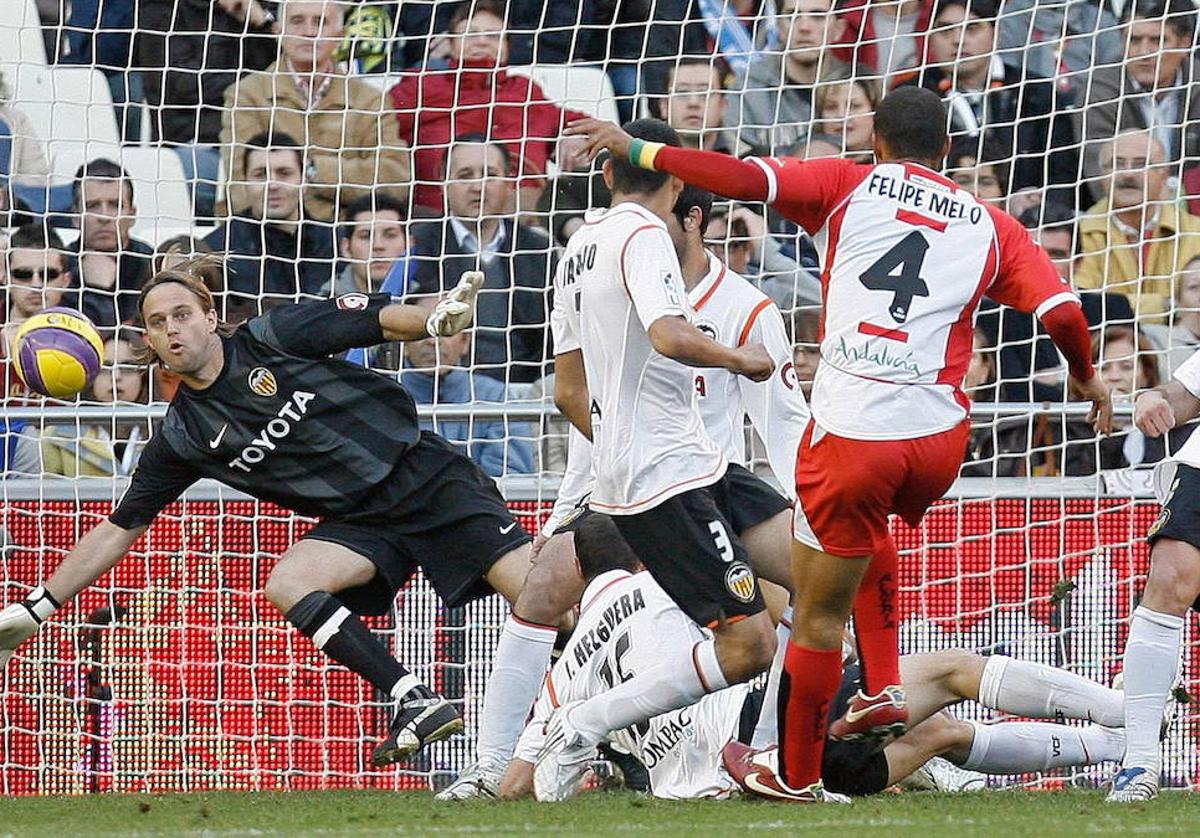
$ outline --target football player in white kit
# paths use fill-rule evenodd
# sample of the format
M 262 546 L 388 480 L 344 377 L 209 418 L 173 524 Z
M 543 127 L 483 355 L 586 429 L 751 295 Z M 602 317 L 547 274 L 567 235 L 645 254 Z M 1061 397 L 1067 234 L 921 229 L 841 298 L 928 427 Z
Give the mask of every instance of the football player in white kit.
M 776 366 L 761 344 L 726 347 L 697 330 L 666 222 L 684 185 L 669 175 L 638 168 L 625 159 L 611 158 L 602 167 L 613 193 L 611 209 L 588 217 L 569 241 L 556 282 L 552 319 L 556 365 L 555 401 L 560 410 L 593 444 L 594 485 L 588 507 L 612 516 L 622 535 L 660 585 L 689 617 L 713 633 L 689 647 L 661 647 L 656 665 L 600 695 L 559 707 L 551 716 L 534 774 L 539 799 L 555 799 L 572 793 L 606 734 L 697 701 L 702 695 L 751 678 L 768 668 L 778 644 L 745 548 L 733 529 L 727 456 L 705 431 L 694 396 L 694 367 L 719 367 L 755 380 L 767 380 Z M 630 133 L 654 141 L 678 146 L 679 136 L 662 121 L 646 119 L 629 123 Z
M 827 714 L 841 678 L 841 630 L 852 613 L 864 671 L 864 690 L 830 729 L 835 738 L 888 737 L 905 730 L 908 713 L 899 680 L 899 655 L 895 607 L 898 558 L 887 524 L 892 513 L 914 526 L 952 484 L 961 466 L 970 429 L 963 379 L 971 356 L 974 321 L 982 296 L 1037 315 L 1065 356 L 1084 398 L 1092 401 L 1095 428 L 1111 430 L 1111 398 L 1091 364 L 1088 328 L 1077 298 L 1016 219 L 981 202 L 937 171 L 949 147 L 944 102 L 931 91 L 909 87 L 892 91 L 880 104 L 874 119 L 876 165 L 864 165 L 841 159 L 735 158 L 700 150 L 671 148 L 629 136 L 611 124 L 587 119 L 569 126 L 566 133 L 587 135 L 591 152 L 601 150 L 738 200 L 764 201 L 812 234 L 822 255 L 822 358 L 812 390 L 811 417 L 797 456 L 793 570 L 796 585 L 796 618 L 780 688 L 780 757 L 776 799 L 807 803 L 825 800 L 820 778 Z
M 1149 529 L 1150 571 L 1141 600 L 1133 613 L 1124 655 L 1125 722 L 1128 740 L 1127 751 L 1107 801 L 1123 803 L 1150 800 L 1158 795 L 1161 770 L 1161 752 L 1158 731 L 1181 661 L 1184 622 L 1188 609 L 1200 606 L 1200 439 L 1194 431 L 1173 457 L 1157 466 L 1156 481 L 1163 506 L 1159 517 Z M 1169 382 L 1141 394 L 1136 400 L 1134 421 L 1139 431 L 1156 438 L 1200 416 L 1200 352 L 1178 367 Z
M 700 330 L 727 347 L 761 343 L 778 366 L 767 381 L 755 382 L 720 368 L 694 370 L 696 399 L 705 428 L 730 462 L 723 491 L 733 530 L 746 546 L 753 568 L 761 575 L 785 587 L 790 583 L 789 550 L 794 455 L 809 412 L 792 366 L 792 350 L 781 313 L 761 291 L 721 263 L 705 249 L 704 236 L 712 206 L 712 194 L 691 186 L 684 186 L 667 221 L 681 263 L 683 279 Z M 496 652 L 493 673 L 486 688 L 475 762 L 438 796 L 448 800 L 493 797 L 550 661 L 559 615 L 577 604 L 584 584 L 576 563 L 570 535 L 584 518 L 593 483 L 591 443 L 573 427 L 569 430 L 568 461 L 552 513 L 535 542 L 536 562 L 504 628 Z M 773 475 L 788 497 L 783 497 L 741 466 L 747 460 L 745 426 L 746 418 L 764 443 Z M 774 726 L 774 713 L 766 713 L 762 724 Z M 560 282 L 569 271 L 566 261 L 560 262 Z M 773 667 L 771 689 L 777 689 L 778 675 Z M 786 630 L 776 633 L 779 644 L 786 641 Z
M 823 778 L 830 792 L 857 796 L 876 793 L 908 777 L 938 755 L 969 771 L 990 774 L 1020 774 L 1118 760 L 1124 748 L 1122 693 L 1060 669 L 996 655 L 988 657 L 955 650 L 902 657 L 902 679 L 909 696 L 914 729 L 881 751 L 867 741 L 831 742 L 824 755 Z M 640 572 L 635 558 L 606 515 L 591 515 L 576 531 L 576 553 L 587 582 L 577 629 L 541 689 L 532 718 L 522 734 L 501 789 L 502 797 L 523 797 L 533 792 L 533 767 L 544 736 L 543 729 L 555 707 L 601 693 L 655 665 L 661 648 L 695 645 L 706 633 L 676 607 L 648 573 Z M 648 772 L 652 794 L 669 799 L 725 798 L 740 788 L 722 762 L 745 753 L 764 700 L 762 689 L 740 684 L 702 697 L 697 703 L 611 733 L 608 741 L 640 760 Z M 963 700 L 973 700 L 1000 713 L 1024 718 L 1088 720 L 1094 724 L 1074 726 L 1042 722 L 973 723 L 940 711 Z M 835 703 L 844 709 L 858 688 L 861 672 L 854 664 L 848 665 Z

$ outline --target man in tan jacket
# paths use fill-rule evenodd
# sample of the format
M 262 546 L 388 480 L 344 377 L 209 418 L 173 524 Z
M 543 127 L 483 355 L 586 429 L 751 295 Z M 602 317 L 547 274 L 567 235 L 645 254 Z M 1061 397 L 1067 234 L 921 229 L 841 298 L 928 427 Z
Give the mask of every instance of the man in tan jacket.
M 305 194 L 306 217 L 315 220 L 334 220 L 343 207 L 377 188 L 406 202 L 410 186 L 410 153 L 397 134 L 392 113 L 385 113 L 383 94 L 362 80 L 348 75 L 331 57 L 343 36 L 344 7 L 335 0 L 285 0 L 280 7 L 281 54 L 279 60 L 262 72 L 248 74 L 227 89 L 221 138 L 223 160 L 229 186 L 228 207 L 234 214 L 245 208 L 243 159 L 246 140 L 264 132 L 284 132 L 305 144 L 309 166 Z
M 1200 218 L 1178 207 L 1168 189 L 1169 167 L 1165 165 L 1165 152 L 1158 140 L 1147 131 L 1126 131 L 1104 145 L 1100 152 L 1101 186 L 1110 196 L 1093 206 L 1079 221 L 1081 258 L 1074 276 L 1078 289 L 1099 289 L 1120 293 L 1128 297 L 1140 321 L 1160 323 L 1171 306 L 1173 277 L 1193 258 L 1200 254 Z

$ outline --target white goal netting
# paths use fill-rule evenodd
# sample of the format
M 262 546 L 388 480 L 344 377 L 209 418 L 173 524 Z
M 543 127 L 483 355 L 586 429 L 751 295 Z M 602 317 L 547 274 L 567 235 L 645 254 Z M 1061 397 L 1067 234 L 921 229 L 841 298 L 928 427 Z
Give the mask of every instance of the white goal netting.
M 1145 533 L 1158 514 L 1150 474 L 1191 429 L 1155 441 L 1130 426 L 1133 394 L 1162 382 L 1200 345 L 1200 74 L 1193 0 L 842 0 L 730 0 L 389 2 L 313 0 L 5 0 L 0 11 L 0 217 L 4 300 L 0 376 L 0 605 L 20 599 L 118 498 L 177 381 L 135 365 L 137 289 L 156 269 L 197 252 L 226 253 L 225 283 L 214 288 L 223 316 L 234 322 L 278 305 L 365 290 L 429 300 L 470 268 L 486 272 L 477 325 L 467 337 L 384 346 L 349 358 L 398 379 L 422 406 L 422 417 L 497 477 L 524 526 L 534 532 L 548 513 L 565 460 L 565 420 L 554 410 L 548 291 L 558 255 L 586 209 L 609 200 L 599 173 L 559 131 L 576 116 L 666 118 L 687 144 L 737 155 L 871 156 L 871 114 L 880 97 L 899 84 L 922 84 L 946 98 L 953 144 L 946 168 L 960 184 L 1018 217 L 1082 296 L 1101 370 L 1118 395 L 1118 433 L 1096 440 L 1068 384 L 1062 359 L 1031 317 L 984 301 L 968 381 L 975 429 L 959 483 L 917 530 L 894 524 L 904 561 L 900 610 L 905 651 L 960 647 L 1047 662 L 1107 683 L 1118 671 L 1129 617 L 1146 579 Z M 0 794 L 227 788 L 421 787 L 442 781 L 467 763 L 504 603 L 495 599 L 447 610 L 419 578 L 372 627 L 419 676 L 465 708 L 467 732 L 395 770 L 371 769 L 369 752 L 385 730 L 390 708 L 351 674 L 326 662 L 261 596 L 272 563 L 313 522 L 204 483 L 167 510 L 121 565 L 59 614 L 9 665 L 0 699 Z M 710 248 L 779 304 L 794 338 L 797 379 L 809 383 L 816 367 L 821 258 L 808 234 L 764 206 L 717 203 L 706 236 Z M 30 314 L 56 304 L 83 310 L 105 338 L 106 366 L 76 403 L 50 402 L 27 391 L 10 364 L 10 339 Z M 1167 783 L 1197 782 L 1196 720 L 1187 706 L 1165 744 Z M 1184 669 L 1190 689 L 1200 664 L 1190 620 Z M 1103 770 L 1016 781 L 1049 783 L 1098 781 Z M 761 464 L 762 445 L 748 429 L 747 458 Z

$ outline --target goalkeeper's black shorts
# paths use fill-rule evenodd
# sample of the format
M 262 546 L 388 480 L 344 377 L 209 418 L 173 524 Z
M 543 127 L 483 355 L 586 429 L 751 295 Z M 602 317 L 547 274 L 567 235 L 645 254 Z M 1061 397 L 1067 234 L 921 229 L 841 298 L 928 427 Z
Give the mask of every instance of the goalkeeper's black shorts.
M 510 512 L 493 479 L 465 455 L 446 456 L 450 442 L 425 431 L 417 445 L 404 455 L 403 466 L 406 470 L 427 468 L 431 471 L 421 492 L 410 495 L 403 507 L 385 516 L 349 517 L 323 520 L 303 538 L 340 544 L 370 560 L 378 573 L 366 584 L 337 594 L 356 614 L 386 614 L 396 594 L 419 568 L 448 607 L 460 606 L 493 592 L 484 577 L 496 561 L 531 538 Z

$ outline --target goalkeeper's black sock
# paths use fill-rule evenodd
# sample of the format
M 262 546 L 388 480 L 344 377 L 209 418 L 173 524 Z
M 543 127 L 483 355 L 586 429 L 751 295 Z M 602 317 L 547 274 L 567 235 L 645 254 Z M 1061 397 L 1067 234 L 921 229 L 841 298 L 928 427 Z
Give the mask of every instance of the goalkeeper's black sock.
M 314 592 L 305 596 L 286 614 L 286 618 L 304 634 L 312 639 L 317 648 L 337 662 L 358 674 L 380 690 L 403 702 L 434 697 L 434 693 L 388 653 L 387 649 L 353 613 L 337 597 L 325 592 Z

